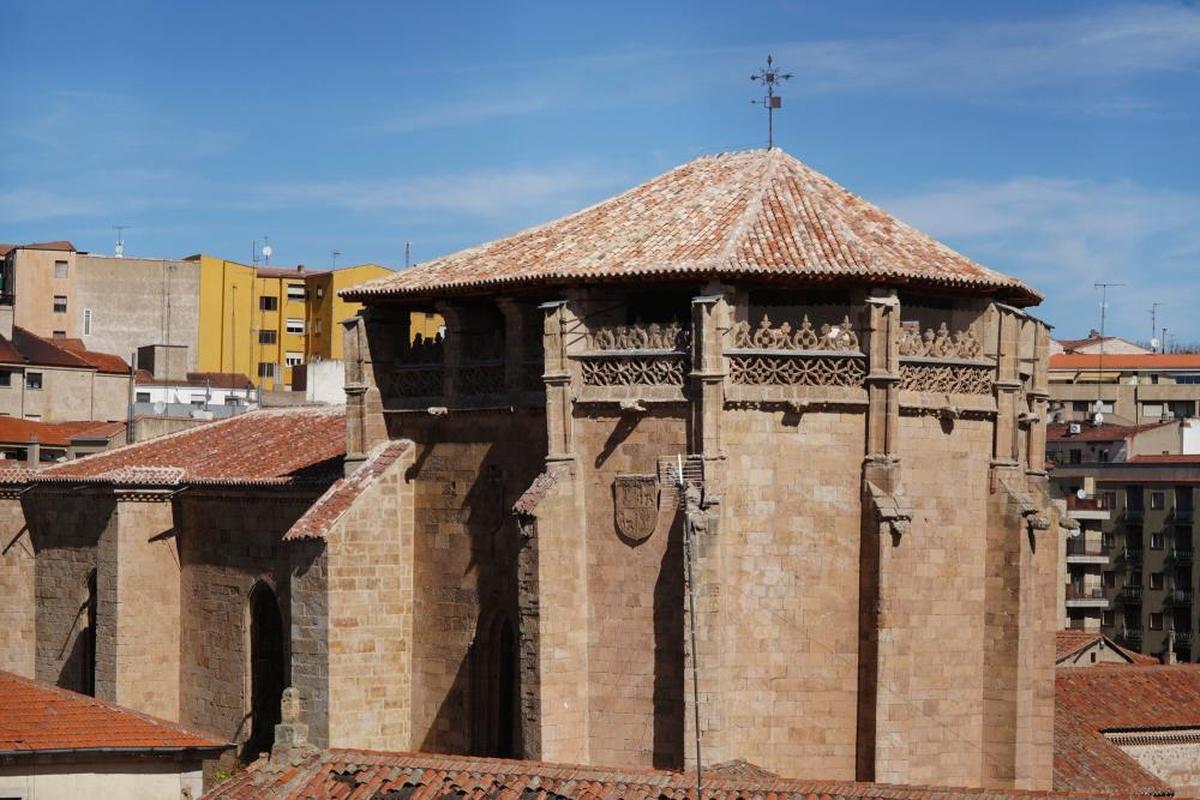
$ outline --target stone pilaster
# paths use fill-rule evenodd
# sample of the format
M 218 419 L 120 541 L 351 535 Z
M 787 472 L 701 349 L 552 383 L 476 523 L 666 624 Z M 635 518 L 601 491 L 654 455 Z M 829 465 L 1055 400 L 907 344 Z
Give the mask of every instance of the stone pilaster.
M 904 696 L 912 665 L 911 648 L 897 601 L 897 586 L 912 577 L 892 564 L 912 516 L 902 492 L 900 462 L 897 454 L 899 423 L 899 347 L 901 308 L 895 290 L 873 290 L 866 298 L 863 314 L 869 370 L 866 382 L 868 395 L 866 456 L 863 465 L 861 543 L 859 573 L 859 691 L 857 717 L 856 777 L 862 781 L 906 773 L 906 752 L 903 747 L 891 747 L 892 706 L 898 695 Z M 881 682 L 892 691 L 879 692 Z
M 381 321 L 373 321 L 376 332 L 373 342 L 367 331 L 368 322 L 366 317 L 360 315 L 343 321 L 346 407 L 346 445 L 345 474 L 353 472 L 366 457 L 366 453 L 387 438 L 386 425 L 384 421 L 382 395 L 377 384 L 376 373 L 378 365 L 376 354 L 387 346 L 385 340 L 391 336 L 407 337 L 409 332 L 406 314 L 398 331 L 386 330 Z
M 708 765 L 730 759 L 724 733 L 721 689 L 725 674 L 720 588 L 724 580 L 719 533 L 719 505 L 722 492 L 725 455 L 722 434 L 724 383 L 727 372 L 723 351 L 726 336 L 732 324 L 731 289 L 715 285 L 705 294 L 692 300 L 691 382 L 691 430 L 689 440 L 692 457 L 702 463 L 703 486 L 690 486 L 683 508 L 686 541 L 685 554 L 691 558 L 691 570 L 684 576 L 693 582 L 685 601 L 688 605 L 685 621 L 684 754 L 686 767 L 694 770 L 696 757 L 696 723 L 699 718 L 701 762 Z M 694 648 L 689 630 L 693 610 L 695 623 Z M 677 497 L 664 486 L 664 497 L 675 503 Z M 690 607 L 694 595 L 695 608 Z
M 449 406 L 457 396 L 457 386 L 459 371 L 463 358 L 463 350 L 465 329 L 463 316 L 456 306 L 443 302 L 437 302 L 436 309 L 444 320 L 446 331 L 443 347 L 444 358 L 443 363 L 443 396 Z
M 180 566 L 174 531 L 173 510 L 169 490 L 118 490 L 116 511 L 100 538 L 97 559 L 98 610 L 97 621 L 96 697 L 153 715 L 178 721 L 180 710 Z
M 510 395 L 520 392 L 524 389 L 524 370 L 526 358 L 523 347 L 528 337 L 526 329 L 529 324 L 525 306 L 508 297 L 501 297 L 495 301 L 503 316 L 505 329 L 505 389 Z
M 578 322 L 568 302 L 564 300 L 546 303 L 540 306 L 544 316 L 543 340 L 547 430 L 548 434 L 548 462 L 573 461 L 575 457 L 574 428 L 572 416 L 571 371 L 567 353 L 568 328 L 578 327 Z
M 1031 475 L 1042 476 L 1046 474 L 1045 466 L 1047 417 L 1049 413 L 1048 360 L 1049 354 L 1050 332 L 1048 326 L 1036 320 L 1030 320 L 1034 327 L 1034 359 L 1032 380 L 1029 392 L 1029 404 L 1031 416 L 1029 423 L 1027 458 L 1027 472 Z
M 996 379 L 994 383 L 997 407 L 993 453 L 993 463 L 997 465 L 1015 465 L 1019 463 L 1018 440 L 1018 396 L 1022 386 L 1019 376 L 1020 317 L 1009 308 L 993 305 L 993 313 L 998 315 L 997 350 L 995 356 L 997 364 Z

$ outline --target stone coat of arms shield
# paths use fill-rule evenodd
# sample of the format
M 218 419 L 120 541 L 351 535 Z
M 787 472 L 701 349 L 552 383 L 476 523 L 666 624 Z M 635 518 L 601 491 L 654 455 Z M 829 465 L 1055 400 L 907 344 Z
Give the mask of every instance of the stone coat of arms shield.
M 616 527 L 622 537 L 637 542 L 644 541 L 652 535 L 656 527 L 659 514 L 659 489 L 657 477 L 653 475 L 617 475 L 614 480 L 614 498 Z

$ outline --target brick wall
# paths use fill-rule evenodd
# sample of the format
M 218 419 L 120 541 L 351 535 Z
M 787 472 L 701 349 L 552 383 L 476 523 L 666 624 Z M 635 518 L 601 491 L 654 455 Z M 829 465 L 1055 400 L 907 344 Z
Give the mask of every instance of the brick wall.
M 480 729 L 479 721 L 489 717 L 482 705 L 494 701 L 494 687 L 480 685 L 487 676 L 471 667 L 494 662 L 494 653 L 485 652 L 500 620 L 517 621 L 516 557 L 518 546 L 517 525 L 510 512 L 512 504 L 540 471 L 546 450 L 544 418 L 540 409 L 512 414 L 501 412 L 452 412 L 448 418 L 408 415 L 390 418 L 390 438 L 411 438 L 416 444 L 411 472 L 414 510 L 413 575 L 414 594 L 412 747 L 434 752 L 488 752 L 495 731 Z
M 35 677 L 71 689 L 83 689 L 87 598 L 89 576 L 97 567 L 97 552 L 101 536 L 107 529 L 116 527 L 115 504 L 109 496 L 74 492 L 69 495 L 40 489 L 25 495 L 22 504 L 36 558 L 35 573 L 36 630 Z M 100 673 L 107 654 L 111 656 L 111 649 L 102 652 L 98 641 L 114 635 L 114 631 L 105 629 L 103 613 L 98 613 L 97 692 L 101 691 Z M 98 595 L 101 599 L 112 587 L 106 587 L 103 576 L 98 575 Z M 111 674 L 111 657 L 107 665 Z
M 801 415 L 765 410 L 726 411 L 723 433 L 727 446 L 720 540 L 723 574 L 720 589 L 725 623 L 722 628 L 721 707 L 727 758 L 744 758 L 780 774 L 842 779 L 854 777 L 858 630 L 857 585 L 860 525 L 859 479 L 865 435 L 864 416 L 854 413 L 808 413 Z M 712 671 L 701 664 L 701 682 Z
M 683 764 L 683 573 L 681 527 L 677 514 L 666 528 L 637 543 L 622 539 L 615 528 L 613 485 L 616 474 L 656 474 L 658 458 L 687 453 L 687 425 L 684 407 L 661 411 L 661 406 L 643 415 L 616 415 L 599 411 L 589 414 L 576 409 L 575 432 L 580 457 L 578 486 L 585 492 L 588 620 L 589 756 L 592 762 L 647 767 L 680 768 Z
M 179 553 L 182 571 L 180 583 L 182 607 L 180 641 L 181 721 L 241 743 L 250 736 L 249 620 L 248 596 L 259 579 L 272 588 L 280 605 L 286 640 L 289 628 L 290 546 L 280 539 L 314 499 L 312 493 L 242 492 L 218 489 L 193 491 L 180 500 Z M 284 652 L 285 670 L 287 676 L 288 653 Z
M 900 444 L 902 484 L 913 505 L 913 523 L 897 544 L 883 542 L 881 570 L 884 582 L 878 686 L 875 779 L 882 782 L 935 783 L 946 785 L 981 785 L 984 586 L 987 516 L 992 425 L 986 420 L 958 419 L 951 424 L 932 416 L 902 417 Z
M 35 621 L 36 613 L 35 598 L 36 588 L 34 548 L 26 526 L 19 497 L 3 495 L 0 499 L 0 597 L 6 598 L 0 605 L 0 669 L 31 677 L 35 675 Z
M 328 746 L 400 750 L 414 750 L 412 729 L 413 559 L 413 484 L 405 476 L 413 461 L 411 451 L 388 467 L 345 513 L 327 534 L 323 568 L 328 589 L 328 645 L 327 650 Z M 320 608 L 306 608 L 302 603 L 298 609 L 309 616 Z M 301 626 L 294 622 L 293 632 Z

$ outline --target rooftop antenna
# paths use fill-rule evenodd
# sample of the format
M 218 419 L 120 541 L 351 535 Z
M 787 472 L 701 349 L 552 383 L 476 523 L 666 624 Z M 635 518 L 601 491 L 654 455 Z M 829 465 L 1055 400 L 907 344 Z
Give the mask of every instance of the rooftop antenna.
M 1100 346 L 1097 365 L 1097 407 L 1093 422 L 1098 418 L 1102 420 L 1102 405 L 1101 388 L 1103 384 L 1103 364 L 1105 352 L 1105 337 L 1107 306 L 1107 290 L 1112 287 L 1124 287 L 1126 283 L 1102 282 L 1094 282 L 1094 288 L 1101 290 L 1102 296 L 1100 307 Z
M 264 236 L 264 243 L 261 252 L 264 264 L 269 265 L 269 259 L 273 252 L 272 248 L 269 244 L 269 237 Z
M 115 225 L 111 227 L 117 232 L 114 253 L 115 257 L 119 258 L 123 258 L 125 253 L 125 243 L 123 237 L 123 231 L 133 226 L 129 225 Z
M 252 245 L 251 249 L 252 255 L 252 264 L 257 266 L 259 262 L 259 253 L 258 249 L 257 240 L 252 240 Z
M 764 106 L 768 114 L 768 150 L 773 149 L 773 110 L 781 108 L 782 98 L 774 93 L 776 83 L 793 78 L 793 74 L 780 72 L 774 63 L 772 55 L 768 55 L 765 68 L 760 69 L 750 76 L 751 80 L 762 84 L 767 91 L 762 100 L 750 101 L 755 104 Z
M 1164 304 L 1160 302 L 1154 302 L 1149 311 L 1151 318 L 1151 347 L 1153 351 L 1157 351 L 1158 345 L 1156 340 L 1157 328 L 1156 316 L 1157 308 Z
M 341 254 L 339 250 L 335 249 L 331 251 L 331 269 L 336 269 L 336 260 Z
M 405 268 L 409 268 L 411 261 L 411 241 L 406 241 L 405 246 Z

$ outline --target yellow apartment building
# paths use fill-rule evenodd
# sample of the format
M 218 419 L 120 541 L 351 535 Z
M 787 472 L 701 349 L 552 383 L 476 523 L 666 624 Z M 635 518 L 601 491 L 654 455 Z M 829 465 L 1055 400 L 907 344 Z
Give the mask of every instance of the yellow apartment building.
M 265 389 L 286 389 L 292 386 L 292 367 L 319 359 L 340 359 L 342 355 L 341 321 L 356 314 L 362 305 L 345 301 L 336 295 L 340 289 L 389 274 L 389 268 L 371 264 L 332 270 L 314 270 L 303 267 L 254 266 L 202 254 L 187 259 L 200 263 L 200 310 L 197 371 L 247 374 L 256 385 Z

